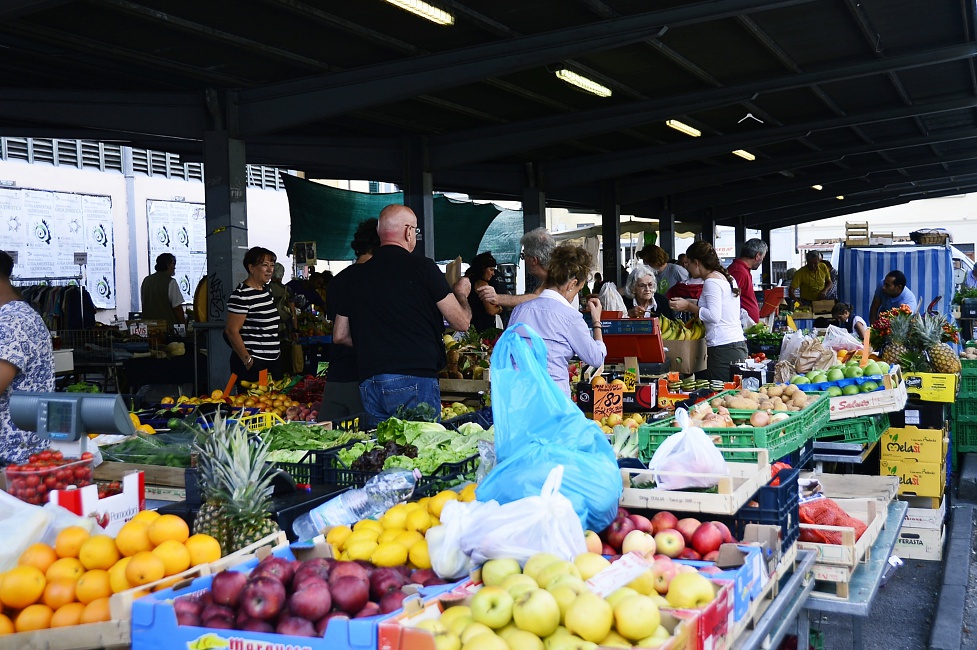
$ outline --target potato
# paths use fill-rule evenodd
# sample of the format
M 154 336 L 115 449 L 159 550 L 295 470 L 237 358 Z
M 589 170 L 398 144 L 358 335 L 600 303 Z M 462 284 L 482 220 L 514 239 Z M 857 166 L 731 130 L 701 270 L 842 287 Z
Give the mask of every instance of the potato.
M 717 397 L 710 401 L 710 405 L 714 408 L 719 408 L 725 406 L 725 401 L 721 398 Z
M 799 409 L 806 407 L 807 403 L 807 396 L 802 393 L 798 393 L 791 401 L 791 404 Z
M 740 397 L 733 397 L 728 402 L 728 408 L 742 410 L 758 410 L 758 403 L 753 400 Z
M 780 386 L 772 386 L 767 389 L 766 394 L 772 398 L 782 396 L 784 393 L 784 388 Z
M 788 410 L 788 406 L 781 402 L 777 402 L 774 407 L 774 411 L 782 412 Z

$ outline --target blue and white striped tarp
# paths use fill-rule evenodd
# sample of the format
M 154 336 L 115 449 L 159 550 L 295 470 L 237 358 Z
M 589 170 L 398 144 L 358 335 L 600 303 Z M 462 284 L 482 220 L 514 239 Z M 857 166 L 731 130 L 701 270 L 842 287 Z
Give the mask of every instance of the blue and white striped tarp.
M 839 259 L 839 300 L 853 305 L 854 314 L 869 320 L 869 311 L 875 291 L 881 284 L 886 274 L 894 270 L 900 270 L 906 275 L 908 287 L 922 303 L 921 309 L 925 309 L 933 299 L 943 296 L 935 309 L 948 316 L 954 289 L 952 254 L 948 247 L 895 246 L 882 248 L 851 248 L 841 247 Z

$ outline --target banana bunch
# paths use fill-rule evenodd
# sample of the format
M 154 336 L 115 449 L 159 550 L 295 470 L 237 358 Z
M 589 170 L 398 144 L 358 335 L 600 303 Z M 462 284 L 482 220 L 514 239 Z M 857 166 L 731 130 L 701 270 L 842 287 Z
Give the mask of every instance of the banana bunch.
M 257 396 L 267 393 L 279 393 L 285 390 L 289 383 L 289 378 L 283 378 L 278 380 L 270 380 L 266 385 L 262 386 L 257 382 L 251 382 L 243 380 L 240 383 L 241 387 L 248 391 L 248 395 Z
M 673 320 L 663 316 L 659 316 L 659 321 L 662 339 L 665 340 L 695 340 L 704 338 L 705 332 L 704 325 L 698 318 L 694 318 L 686 323 L 677 320 Z

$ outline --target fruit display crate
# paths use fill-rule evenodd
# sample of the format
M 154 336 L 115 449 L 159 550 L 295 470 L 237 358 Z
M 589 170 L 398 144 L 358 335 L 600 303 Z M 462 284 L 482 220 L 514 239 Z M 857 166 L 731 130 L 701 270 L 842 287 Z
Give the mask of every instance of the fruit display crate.
M 347 443 L 326 449 L 312 450 L 307 451 L 303 458 L 297 462 L 276 462 L 275 466 L 289 474 L 297 485 L 323 485 L 327 483 L 326 478 L 327 468 L 342 464 L 338 457 L 338 452 L 351 447 L 359 441 L 355 440 Z
M 970 397 L 966 397 L 958 396 L 957 400 L 951 406 L 951 417 L 955 420 L 962 420 L 966 422 L 977 422 L 977 395 Z
M 970 422 L 954 418 L 952 423 L 953 441 L 955 453 L 959 453 L 977 452 L 977 420 Z
M 468 423 L 474 423 L 479 425 L 486 430 L 493 425 L 493 415 L 491 407 L 487 407 L 447 420 L 440 422 L 447 429 L 452 430 L 456 430 L 462 425 Z
M 879 414 L 833 421 L 819 427 L 814 437 L 819 441 L 828 442 L 836 442 L 858 444 L 870 444 L 878 441 L 889 427 L 890 423 L 888 413 Z
M 619 503 L 624 507 L 731 515 L 736 514 L 769 479 L 770 473 L 769 455 L 765 449 L 754 449 L 757 461 L 726 462 L 727 473 L 711 475 L 700 473 L 679 471 L 655 472 L 657 476 L 701 478 L 714 478 L 717 483 L 716 493 L 703 492 L 699 489 L 672 489 L 624 487 Z M 630 486 L 634 483 L 641 484 L 646 481 L 654 481 L 653 474 L 649 469 L 621 468 L 623 484 Z
M 781 535 L 781 551 L 785 556 L 794 545 L 800 534 L 798 481 L 800 469 L 781 469 L 771 481 L 760 487 L 747 504 L 737 512 L 732 521 L 731 531 L 738 539 L 743 537 L 747 524 L 752 523 L 779 526 Z M 775 479 L 779 479 L 779 485 L 770 485 Z

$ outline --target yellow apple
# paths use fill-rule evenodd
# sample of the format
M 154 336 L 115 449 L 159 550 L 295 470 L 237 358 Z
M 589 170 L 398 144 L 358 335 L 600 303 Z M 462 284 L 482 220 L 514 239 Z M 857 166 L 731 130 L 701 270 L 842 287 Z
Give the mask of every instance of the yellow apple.
M 586 641 L 597 643 L 607 636 L 611 630 L 614 618 L 612 607 L 608 602 L 591 592 L 580 594 L 567 609 L 565 617 L 565 625 L 568 631 L 579 636 Z
M 541 569 L 535 578 L 540 587 L 546 588 L 553 579 L 559 576 L 568 574 L 573 575 L 579 578 L 580 574 L 576 566 L 571 562 L 562 560 L 549 564 Z
M 523 574 L 532 578 L 538 582 L 537 575 L 541 569 L 550 564 L 560 561 L 560 558 L 550 553 L 538 553 L 529 558 L 526 562 L 523 568 Z
M 574 564 L 577 568 L 581 579 L 585 581 L 589 579 L 612 564 L 608 560 L 598 553 L 588 552 L 577 555 L 574 559 Z
M 614 613 L 615 629 L 623 636 L 632 641 L 636 641 L 653 634 L 660 624 L 660 613 L 658 607 L 651 598 L 639 595 L 622 599 L 613 609 Z

